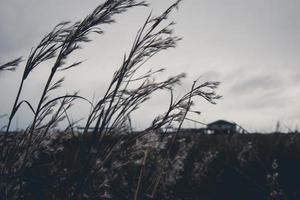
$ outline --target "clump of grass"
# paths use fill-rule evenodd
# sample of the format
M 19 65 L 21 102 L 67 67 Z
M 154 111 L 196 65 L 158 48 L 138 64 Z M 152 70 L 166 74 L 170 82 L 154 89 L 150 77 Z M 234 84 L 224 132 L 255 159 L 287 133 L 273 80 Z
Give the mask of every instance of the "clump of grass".
M 38 179 L 43 179 L 44 184 L 48 183 L 44 192 L 45 198 L 54 199 L 63 199 L 106 198 L 110 197 L 108 189 L 109 183 L 118 174 L 116 170 L 131 162 L 135 162 L 136 156 L 130 157 L 137 154 L 132 147 L 138 140 L 149 133 L 156 132 L 164 127 L 177 126 L 179 131 L 188 112 L 192 112 L 191 107 L 195 97 L 203 98 L 212 103 L 221 97 L 214 92 L 219 82 L 194 83 L 189 91 L 179 99 L 174 100 L 172 89 L 180 83 L 185 74 L 179 74 L 163 81 L 154 80 L 155 75 L 164 72 L 164 68 L 155 71 L 143 69 L 143 65 L 151 58 L 160 52 L 175 47 L 180 38 L 173 35 L 174 22 L 167 22 L 169 14 L 179 5 L 180 1 L 174 3 L 160 15 L 155 17 L 150 14 L 144 23 L 138 31 L 129 53 L 125 55 L 120 68 L 115 72 L 103 97 L 94 103 L 76 93 L 60 96 L 50 99 L 50 95 L 63 84 L 64 78 L 57 78 L 57 72 L 64 71 L 82 64 L 82 62 L 68 63 L 69 56 L 81 47 L 81 45 L 91 41 L 89 37 L 91 33 L 103 34 L 102 25 L 114 23 L 114 15 L 123 13 L 132 8 L 142 6 L 149 6 L 145 1 L 125 0 L 107 0 L 94 9 L 85 19 L 74 23 L 63 22 L 54 27 L 31 52 L 26 62 L 18 91 L 8 121 L 5 134 L 1 138 L 1 165 L 0 190 L 2 199 L 27 198 L 33 198 L 37 191 L 31 191 L 32 180 L 28 179 L 31 169 L 46 169 L 47 173 L 41 173 Z M 150 126 L 137 134 L 132 134 L 130 115 L 152 96 L 157 90 L 168 90 L 171 95 L 170 104 L 167 111 L 154 119 Z M 30 102 L 21 99 L 24 83 L 39 65 L 49 60 L 54 61 L 42 93 L 36 108 Z M 84 130 L 82 134 L 77 134 L 74 130 L 74 123 L 69 120 L 68 111 L 78 99 L 82 99 L 91 104 L 91 111 L 86 121 Z M 26 104 L 33 113 L 33 118 L 26 130 L 15 137 L 15 141 L 11 144 L 9 132 L 12 121 L 19 108 Z M 64 143 L 72 138 L 72 155 L 69 155 L 67 164 L 64 160 L 55 159 L 64 149 Z M 163 157 L 159 171 L 164 171 L 175 140 L 175 136 L 169 141 L 167 149 Z M 1 66 L 0 70 L 12 70 L 22 59 L 17 59 Z M 66 121 L 70 124 L 65 131 L 58 133 L 55 129 L 62 121 Z M 140 188 L 143 174 L 142 167 L 139 180 L 135 188 L 135 200 L 139 197 Z M 37 166 L 35 160 L 41 158 L 46 153 L 47 162 Z M 152 197 L 161 181 L 160 175 L 153 186 Z M 118 136 L 115 141 L 107 143 L 105 137 L 114 135 Z M 93 126 L 93 132 L 89 131 Z M 160 139 L 163 140 L 163 133 Z M 138 72 L 143 72 L 138 76 Z

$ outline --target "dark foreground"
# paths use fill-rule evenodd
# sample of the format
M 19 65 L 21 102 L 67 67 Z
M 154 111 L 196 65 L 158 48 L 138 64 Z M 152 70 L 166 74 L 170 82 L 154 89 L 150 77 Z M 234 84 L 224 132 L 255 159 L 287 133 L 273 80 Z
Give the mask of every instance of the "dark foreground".
M 100 180 L 93 183 L 101 185 L 104 181 L 106 186 L 100 189 L 103 199 L 157 199 L 224 200 L 258 200 L 277 199 L 300 200 L 300 136 L 296 134 L 270 134 L 266 135 L 258 134 L 236 135 L 206 135 L 180 134 L 170 153 L 169 158 L 165 160 L 166 147 L 152 145 L 148 146 L 144 144 L 143 152 L 147 151 L 147 156 L 144 154 L 128 155 L 128 163 L 125 159 L 119 162 L 111 161 L 105 166 L 109 169 L 104 172 L 106 181 L 103 177 L 91 177 Z M 48 150 L 38 156 L 30 167 L 20 175 L 24 182 L 23 199 L 53 199 L 51 193 L 64 193 L 72 182 L 82 175 L 75 172 L 72 160 L 78 147 L 74 139 L 62 141 L 63 148 L 50 151 Z M 106 147 L 116 141 L 117 137 L 109 137 L 104 139 L 102 145 L 96 153 L 105 152 Z M 86 199 L 93 199 L 93 197 L 86 195 Z M 78 156 L 88 157 L 83 154 Z M 110 170 L 112 165 L 115 170 Z M 138 187 L 139 193 L 135 194 Z

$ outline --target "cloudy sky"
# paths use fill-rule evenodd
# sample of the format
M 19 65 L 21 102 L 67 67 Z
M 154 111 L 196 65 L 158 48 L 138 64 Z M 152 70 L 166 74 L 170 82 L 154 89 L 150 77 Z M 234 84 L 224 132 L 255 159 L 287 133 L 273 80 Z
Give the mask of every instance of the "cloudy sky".
M 298 101 L 300 94 L 300 0 L 186 0 L 181 3 L 180 9 L 172 14 L 170 19 L 176 21 L 175 34 L 184 38 L 176 48 L 162 53 L 149 62 L 146 67 L 163 67 L 167 69 L 165 77 L 185 71 L 188 75 L 178 93 L 182 93 L 189 88 L 193 80 L 201 76 L 201 80 L 216 80 L 222 83 L 217 92 L 224 97 L 215 105 L 211 105 L 203 101 L 198 101 L 195 109 L 202 111 L 202 115 L 194 118 L 205 123 L 218 119 L 223 119 L 236 122 L 250 131 L 270 131 L 274 130 L 276 122 L 280 121 L 284 125 L 293 129 L 300 125 L 300 105 Z M 94 95 L 99 98 L 107 86 L 113 71 L 120 65 L 124 54 L 129 51 L 136 32 L 151 11 L 157 15 L 170 5 L 174 1 L 168 0 L 150 0 L 151 5 L 147 8 L 135 8 L 117 17 L 117 23 L 110 26 L 103 27 L 105 34 L 100 36 L 93 36 L 93 42 L 84 45 L 84 49 L 77 53 L 72 59 L 77 60 L 85 60 L 83 65 L 57 76 L 66 76 L 66 82 L 60 92 L 65 93 L 79 90 L 81 94 L 91 99 Z M 40 39 L 58 23 L 67 20 L 76 21 L 81 19 L 102 1 L 98 0 L 83 1 L 79 0 L 0 0 L 0 61 L 4 62 L 19 56 L 28 56 L 30 49 L 38 43 Z M 0 75 L 0 115 L 10 112 L 22 71 L 22 63 L 19 70 L 14 73 L 7 72 Z M 162 113 L 168 104 L 168 96 L 161 97 L 165 94 L 158 94 L 136 114 L 135 127 L 140 128 L 148 124 L 157 113 Z M 50 66 L 46 62 L 43 67 L 36 70 L 25 85 L 25 90 L 22 97 L 36 105 L 35 101 L 41 94 L 41 89 Z M 25 108 L 20 111 L 13 126 L 23 127 L 32 117 Z M 82 103 L 78 103 L 72 114 L 74 120 L 86 115 L 88 107 Z M 6 124 L 5 119 L 1 118 L 0 126 Z M 187 126 L 196 127 L 196 124 L 188 123 Z

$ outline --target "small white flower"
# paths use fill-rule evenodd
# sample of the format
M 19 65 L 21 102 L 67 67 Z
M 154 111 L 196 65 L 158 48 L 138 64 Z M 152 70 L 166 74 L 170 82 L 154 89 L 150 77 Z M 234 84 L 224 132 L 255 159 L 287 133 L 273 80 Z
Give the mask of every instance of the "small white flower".
M 272 164 L 272 167 L 275 171 L 278 167 L 277 160 L 275 158 Z
M 100 197 L 107 199 L 112 199 L 112 197 L 106 190 L 103 195 Z

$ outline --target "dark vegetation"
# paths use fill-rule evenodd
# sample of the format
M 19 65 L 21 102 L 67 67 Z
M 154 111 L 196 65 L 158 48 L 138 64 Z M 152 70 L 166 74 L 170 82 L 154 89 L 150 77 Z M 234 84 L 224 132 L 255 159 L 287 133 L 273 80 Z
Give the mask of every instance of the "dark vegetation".
M 163 173 L 163 181 L 157 189 L 154 199 L 196 199 L 223 200 L 238 199 L 248 200 L 255 199 L 259 200 L 272 199 L 300 199 L 300 174 L 299 170 L 300 164 L 300 135 L 291 133 L 287 134 L 278 133 L 268 134 L 202 135 L 180 133 L 174 143 L 172 152 L 168 158 L 168 164 L 173 166 Z M 141 138 L 134 142 L 131 149 L 123 153 L 127 156 L 126 161 L 120 163 L 115 171 L 110 171 L 116 163 L 112 158 L 106 165 L 108 174 L 113 177 L 106 184 L 107 194 L 102 199 L 134 199 L 137 185 L 140 184 L 140 193 L 137 199 L 151 199 L 152 189 L 159 174 L 158 169 L 166 149 L 162 144 L 167 144 L 172 135 L 165 136 L 164 142 L 160 142 L 160 133 L 156 133 L 146 138 Z M 78 142 L 73 138 L 67 139 L 57 138 L 44 149 L 40 150 L 40 156 L 34 159 L 31 167 L 25 170 L 22 176 L 22 181 L 26 182 L 23 187 L 26 192 L 25 199 L 50 199 L 54 198 L 53 194 L 62 194 L 76 178 L 72 175 L 73 161 L 77 151 Z M 117 134 L 113 136 L 106 136 L 97 148 L 101 152 L 105 152 L 105 148 L 118 142 L 120 138 Z M 147 152 L 148 156 L 144 154 L 136 154 L 129 157 L 129 152 L 133 152 L 142 147 Z M 82 141 L 82 145 L 88 147 L 91 135 Z M 141 167 L 143 171 L 143 179 L 139 181 Z M 99 180 L 99 184 L 103 184 L 102 177 L 93 177 Z M 55 149 L 59 143 L 61 149 Z M 66 170 L 70 175 L 63 174 Z

